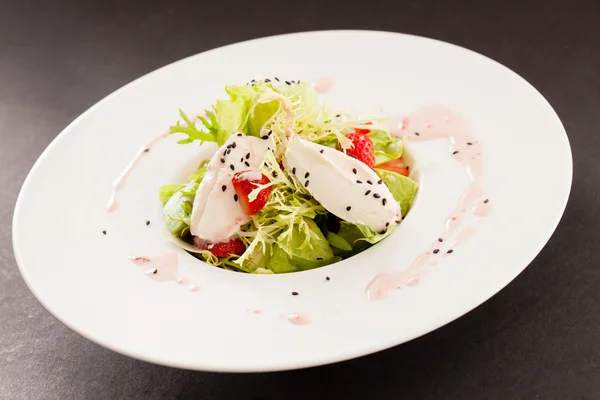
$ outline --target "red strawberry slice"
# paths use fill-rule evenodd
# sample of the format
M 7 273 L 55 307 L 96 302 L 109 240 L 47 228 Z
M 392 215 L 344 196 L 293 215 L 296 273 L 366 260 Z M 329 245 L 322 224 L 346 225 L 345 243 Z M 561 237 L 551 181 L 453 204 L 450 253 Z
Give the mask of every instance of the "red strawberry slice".
M 214 243 L 209 242 L 196 237 L 194 241 L 194 245 L 198 248 L 202 250 L 207 250 L 217 257 L 227 257 L 231 255 L 236 255 L 241 256 L 245 252 L 246 248 L 245 244 L 241 239 L 237 238 L 232 239 L 226 242 Z
M 409 175 L 409 171 L 408 167 L 403 160 L 401 156 L 400 158 L 382 163 L 382 164 L 377 165 L 377 168 L 395 172 L 401 175 L 407 176 Z
M 349 148 L 346 152 L 347 154 L 356 158 L 372 168 L 375 166 L 375 162 L 374 147 L 372 140 L 367 136 L 363 134 L 354 132 L 352 133 L 346 134 L 346 137 L 352 141 L 353 147 Z
M 363 134 L 367 134 L 371 132 L 369 131 L 371 130 L 367 129 L 356 128 L 354 129 L 355 133 Z M 363 125 L 372 125 L 372 122 L 369 121 L 362 124 Z
M 239 201 L 245 213 L 250 216 L 255 214 L 261 210 L 265 205 L 271 192 L 272 188 L 270 187 L 261 190 L 255 200 L 250 201 L 248 197 L 251 192 L 256 188 L 256 185 L 266 184 L 270 182 L 269 178 L 257 171 L 243 171 L 235 174 L 232 180 L 233 188 L 239 197 Z

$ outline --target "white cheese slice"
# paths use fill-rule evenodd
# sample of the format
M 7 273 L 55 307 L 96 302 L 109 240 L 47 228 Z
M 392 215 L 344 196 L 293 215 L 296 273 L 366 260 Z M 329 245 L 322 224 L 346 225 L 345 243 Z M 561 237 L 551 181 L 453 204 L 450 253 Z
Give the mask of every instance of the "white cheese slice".
M 266 139 L 247 136 L 242 133 L 236 133 L 215 153 L 207 167 L 207 171 L 199 187 L 194 200 L 190 224 L 190 231 L 193 236 L 216 243 L 226 241 L 239 231 L 240 226 L 248 222 L 249 218 L 242 209 L 237 195 L 232 185 L 232 179 L 235 173 L 248 170 L 258 170 L 263 162 L 266 152 L 274 148 L 274 142 L 270 136 Z
M 400 208 L 387 186 L 372 169 L 360 161 L 347 155 L 343 152 L 302 139 L 298 136 L 294 136 L 289 141 L 284 160 L 286 170 L 292 173 L 314 198 L 326 209 L 343 220 L 368 226 L 377 232 L 383 231 L 390 225 L 397 222 Z

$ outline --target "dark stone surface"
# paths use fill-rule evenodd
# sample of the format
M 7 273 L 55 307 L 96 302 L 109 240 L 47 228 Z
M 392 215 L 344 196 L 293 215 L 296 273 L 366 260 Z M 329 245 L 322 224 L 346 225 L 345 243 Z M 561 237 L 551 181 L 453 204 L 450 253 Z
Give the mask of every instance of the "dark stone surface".
M 428 0 L 351 3 L 318 1 L 284 2 L 120 1 L 0 1 L 0 298 L 0 399 L 262 399 L 347 398 L 378 399 L 600 399 L 600 254 L 596 249 L 600 244 L 600 176 L 597 169 L 600 144 L 600 3 L 592 1 L 463 1 L 454 3 Z M 475 50 L 497 60 L 528 79 L 553 105 L 567 129 L 573 150 L 575 172 L 571 198 L 562 222 L 548 245 L 524 273 L 496 296 L 459 320 L 414 341 L 374 355 L 334 365 L 298 371 L 253 375 L 200 373 L 157 366 L 127 358 L 89 342 L 61 325 L 38 304 L 23 282 L 14 261 L 10 229 L 14 203 L 25 176 L 43 149 L 69 122 L 102 97 L 139 76 L 185 56 L 245 39 L 296 31 L 352 28 L 398 31 L 437 38 Z

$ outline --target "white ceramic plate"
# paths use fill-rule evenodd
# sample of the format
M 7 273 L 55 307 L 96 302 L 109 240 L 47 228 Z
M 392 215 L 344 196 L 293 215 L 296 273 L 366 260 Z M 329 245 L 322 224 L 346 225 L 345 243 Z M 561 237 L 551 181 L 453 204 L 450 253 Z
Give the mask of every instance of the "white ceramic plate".
M 552 234 L 566 205 L 573 173 L 569 142 L 559 119 L 545 99 L 521 77 L 488 58 L 453 45 L 419 37 L 380 32 L 340 31 L 294 34 L 249 41 L 193 56 L 144 76 L 101 101 L 68 126 L 40 157 L 24 183 L 15 211 L 13 231 L 15 255 L 25 280 L 39 301 L 64 324 L 92 341 L 124 354 L 155 363 L 191 369 L 223 371 L 265 371 L 306 367 L 343 360 L 391 347 L 438 328 L 476 307 L 509 283 L 530 263 Z M 403 115 L 428 104 L 441 104 L 461 113 L 486 152 L 483 185 L 495 208 L 470 239 L 437 264 L 418 285 L 397 290 L 384 300 L 372 301 L 365 294 L 365 287 L 377 273 L 405 268 L 436 239 L 468 183 L 464 168 L 447 154 L 448 143 L 441 140 L 411 146 L 419 171 L 421 190 L 410 214 L 390 238 L 356 257 L 325 268 L 293 274 L 273 276 L 246 275 L 209 267 L 171 245 L 163 234 L 157 192 L 159 185 L 173 181 L 192 160 L 209 154 L 215 148 L 177 145 L 173 136 L 156 145 L 132 173 L 119 198 L 119 208 L 111 214 L 104 209 L 113 182 L 142 144 L 178 119 L 178 107 L 192 113 L 207 107 L 223 94 L 224 84 L 246 82 L 258 73 L 308 81 L 327 76 L 335 80 L 330 96 L 335 105 L 359 111 L 380 105 L 390 115 Z M 127 260 L 129 254 L 150 254 L 172 249 L 179 252 L 179 269 L 201 287 L 195 294 L 172 282 L 158 283 L 146 277 L 139 268 Z M 292 312 L 306 312 L 312 323 L 297 327 L 283 317 Z M 260 307 L 262 314 L 247 312 Z

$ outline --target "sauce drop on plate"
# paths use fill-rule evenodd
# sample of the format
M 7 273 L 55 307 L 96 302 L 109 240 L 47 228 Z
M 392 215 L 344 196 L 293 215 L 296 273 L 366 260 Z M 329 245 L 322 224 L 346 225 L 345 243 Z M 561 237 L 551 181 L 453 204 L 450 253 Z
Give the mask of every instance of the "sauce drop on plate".
M 296 312 L 288 315 L 286 317 L 289 322 L 295 325 L 305 325 L 309 323 L 310 323 L 310 317 L 305 313 L 300 312 Z
M 150 278 L 157 282 L 162 282 L 173 281 L 179 284 L 187 285 L 191 292 L 195 292 L 199 291 L 199 286 L 190 282 L 189 278 L 181 275 L 178 268 L 178 258 L 177 253 L 171 252 L 165 252 L 147 256 L 130 256 L 129 260 L 143 268 L 146 275 Z

